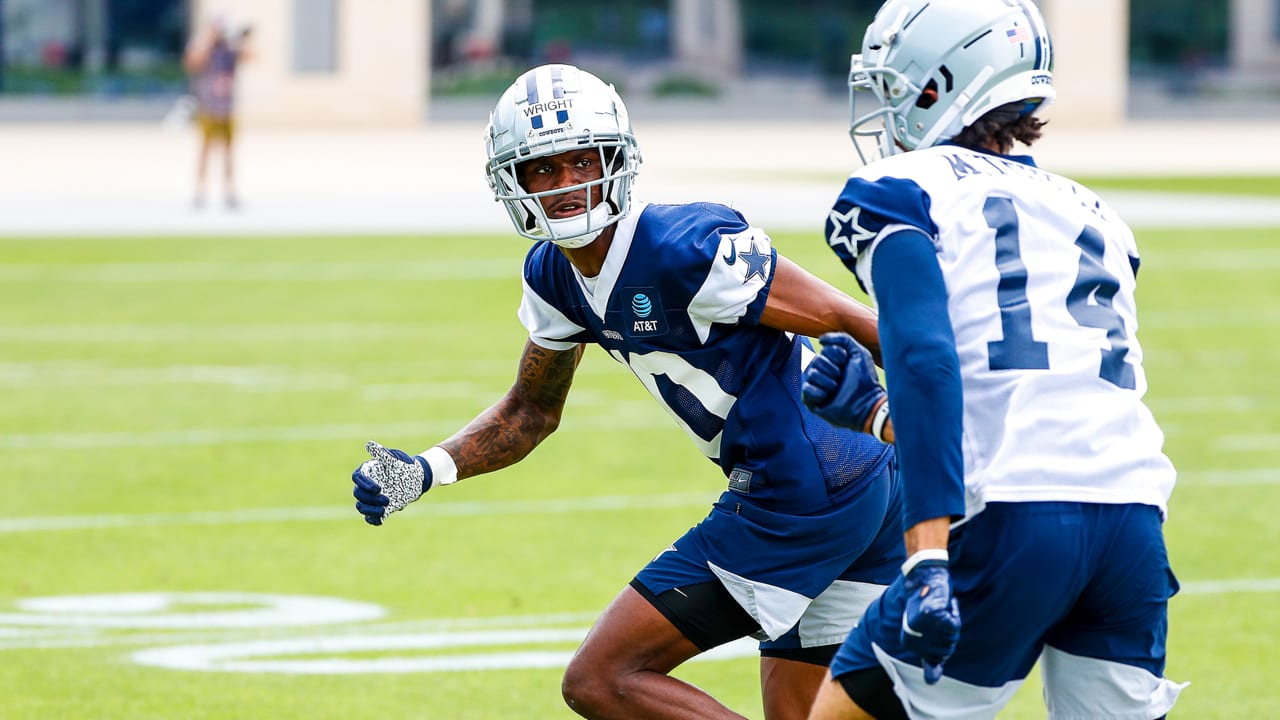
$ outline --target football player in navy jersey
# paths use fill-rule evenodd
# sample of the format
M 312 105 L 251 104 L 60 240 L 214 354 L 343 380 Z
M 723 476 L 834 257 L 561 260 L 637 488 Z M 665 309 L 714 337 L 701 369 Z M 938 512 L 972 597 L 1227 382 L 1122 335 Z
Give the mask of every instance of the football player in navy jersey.
M 810 716 L 814 720 L 994 718 L 1040 660 L 1048 718 L 1149 720 L 1167 714 L 1183 687 L 1164 678 L 1168 600 L 1177 590 L 1161 531 L 1176 473 L 1162 449 L 1164 436 L 1141 399 L 1146 389 L 1134 296 L 1139 257 L 1132 232 L 1096 194 L 1075 182 L 1037 168 L 1030 157 L 1010 154 L 1016 141 L 1030 146 L 1043 132 L 1037 110 L 1052 97 L 1053 48 L 1042 18 L 1030 0 L 890 0 L 878 11 L 850 68 L 854 144 L 877 139 L 877 158 L 849 177 L 825 225 L 829 244 L 877 304 L 888 402 L 867 352 L 847 335 L 824 336 L 822 352 L 805 370 L 803 397 L 821 416 L 896 442 L 902 469 L 907 560 L 897 581 L 870 606 L 834 659 Z
M 528 332 L 517 381 L 504 397 L 451 437 L 416 456 L 369 443 L 371 457 L 353 473 L 358 510 L 375 525 L 434 487 L 516 464 L 557 428 L 584 347 L 592 343 L 633 373 L 727 481 L 726 489 L 703 520 L 646 564 L 604 611 L 568 665 L 562 684 L 563 699 L 579 715 L 592 718 L 741 718 L 701 689 L 668 674 L 683 662 L 717 646 L 747 636 L 759 639 L 765 716 L 773 720 L 805 717 L 835 650 L 868 604 L 897 574 L 904 557 L 894 449 L 867 435 L 832 425 L 807 409 L 800 397 L 800 372 L 815 354 L 807 338 L 839 330 L 877 348 L 875 313 L 776 253 L 769 236 L 731 208 L 716 204 L 658 205 L 631 200 L 631 185 L 641 159 L 625 106 L 612 87 L 572 65 L 546 65 L 524 73 L 498 100 L 486 132 L 488 181 L 520 235 L 535 241 L 524 263 L 520 319 Z

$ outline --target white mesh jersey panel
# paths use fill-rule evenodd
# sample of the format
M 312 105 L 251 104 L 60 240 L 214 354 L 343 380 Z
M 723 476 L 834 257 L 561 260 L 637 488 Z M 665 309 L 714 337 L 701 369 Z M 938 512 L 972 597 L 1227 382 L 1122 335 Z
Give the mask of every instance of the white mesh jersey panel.
M 867 167 L 858 177 L 905 177 L 914 180 L 930 198 L 929 213 L 938 230 L 934 241 L 947 289 L 964 391 L 964 456 L 970 515 L 991 501 L 1073 500 L 1086 502 L 1151 504 L 1164 511 L 1176 474 L 1162 451 L 1163 435 L 1142 400 L 1146 389 L 1134 296 L 1136 280 L 1130 261 L 1137 253 L 1131 230 L 1092 192 L 1074 182 L 1013 160 L 950 146 L 898 155 Z M 871 256 L 881 245 L 874 243 L 858 258 L 860 276 L 868 278 Z

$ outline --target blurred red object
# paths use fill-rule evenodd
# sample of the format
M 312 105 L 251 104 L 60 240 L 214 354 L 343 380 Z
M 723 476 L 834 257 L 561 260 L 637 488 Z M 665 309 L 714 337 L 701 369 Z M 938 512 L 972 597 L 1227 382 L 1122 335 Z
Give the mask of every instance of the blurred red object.
M 68 51 L 66 45 L 56 40 L 45 42 L 41 48 L 41 61 L 43 66 L 51 68 L 62 68 L 67 65 L 68 55 Z

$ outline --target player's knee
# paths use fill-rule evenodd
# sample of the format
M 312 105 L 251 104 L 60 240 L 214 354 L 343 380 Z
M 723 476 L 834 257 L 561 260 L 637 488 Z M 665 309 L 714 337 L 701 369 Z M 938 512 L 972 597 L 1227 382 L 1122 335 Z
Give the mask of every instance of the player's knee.
M 583 670 L 575 657 L 568 665 L 562 678 L 561 687 L 561 694 L 566 704 L 576 711 L 582 706 L 588 693 L 588 688 L 592 680 L 587 672 Z
M 561 689 L 562 697 L 568 707 L 581 716 L 592 717 L 599 715 L 603 710 L 615 704 L 622 695 L 622 691 L 618 683 L 601 670 L 599 665 L 585 660 L 579 655 L 575 655 L 569 664 L 562 678 Z

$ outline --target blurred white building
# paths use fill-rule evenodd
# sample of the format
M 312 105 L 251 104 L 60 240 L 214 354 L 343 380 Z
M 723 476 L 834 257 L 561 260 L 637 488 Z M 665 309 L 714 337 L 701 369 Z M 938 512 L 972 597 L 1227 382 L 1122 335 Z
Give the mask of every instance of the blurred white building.
M 348 0 L 195 0 L 195 22 L 221 12 L 253 24 L 256 61 L 243 74 L 240 86 L 243 121 L 271 125 L 304 123 L 310 127 L 364 125 L 403 126 L 421 123 L 428 98 L 431 12 L 429 0 L 380 0 L 371 3 Z M 1054 120 L 1067 123 L 1114 124 L 1124 121 L 1127 90 L 1128 0 L 1044 0 L 1042 4 L 1057 45 L 1056 83 L 1062 104 L 1051 111 Z M 743 53 L 740 9 L 737 0 L 670 0 L 672 64 L 714 81 L 731 80 L 741 74 Z M 507 3 L 502 0 L 445 0 L 443 4 L 467 9 L 471 22 L 460 42 L 471 49 L 499 47 Z
M 441 58 L 464 57 L 472 67 L 502 67 L 493 62 L 512 46 L 512 27 L 546 27 L 549 3 L 536 0 L 173 0 L 164 4 L 175 17 L 188 16 L 193 28 L 218 13 L 252 25 L 255 60 L 244 68 L 239 80 L 240 118 L 247 125 L 327 127 L 413 127 L 426 120 L 433 70 Z M 1048 112 L 1060 124 L 1116 125 L 1125 121 L 1130 99 L 1130 0 L 1038 0 L 1055 35 L 1055 84 L 1061 101 Z M 0 0 L 0 51 L 9 64 L 57 66 L 59 53 L 75 54 L 70 64 L 92 74 L 101 71 L 109 56 L 114 69 L 142 68 L 157 61 L 143 46 L 113 47 L 111 0 Z M 667 0 L 644 3 L 659 20 L 646 30 L 648 45 L 661 46 L 661 65 L 668 72 L 701 79 L 718 86 L 744 82 L 747 27 L 764 16 L 744 16 L 751 6 L 741 0 Z M 1214 0 L 1219 11 L 1229 8 L 1228 67 L 1198 76 L 1192 67 L 1169 70 L 1183 87 L 1197 90 L 1274 93 L 1280 81 L 1280 0 Z
M 1280 0 L 1231 0 L 1231 13 L 1232 27 L 1230 47 L 1232 67 L 1245 76 L 1267 77 L 1273 80 L 1280 76 Z
M 308 127 L 406 127 L 422 123 L 428 89 L 430 12 L 428 0 L 193 0 L 192 23 L 197 27 L 220 15 L 251 26 L 252 60 L 239 74 L 237 93 L 240 119 L 249 125 L 304 125 Z

